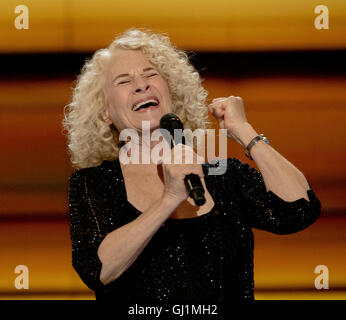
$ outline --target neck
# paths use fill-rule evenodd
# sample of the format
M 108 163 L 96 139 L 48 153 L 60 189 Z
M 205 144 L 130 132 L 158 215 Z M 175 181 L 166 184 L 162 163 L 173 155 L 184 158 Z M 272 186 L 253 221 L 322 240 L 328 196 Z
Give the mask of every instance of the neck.
M 131 137 L 131 139 L 125 142 L 126 147 L 128 151 L 127 152 L 127 156 L 133 160 L 132 163 L 141 164 L 147 164 L 156 165 L 156 162 L 153 162 L 152 157 L 154 147 L 161 143 L 162 144 L 163 137 L 158 141 L 151 141 L 151 133 L 143 135 L 140 131 L 138 137 Z M 168 144 L 165 140 L 164 142 L 169 149 Z M 157 148 L 156 153 L 158 152 L 159 148 L 158 150 Z M 162 151 L 159 153 L 162 154 Z M 137 161 L 138 158 L 138 163 Z

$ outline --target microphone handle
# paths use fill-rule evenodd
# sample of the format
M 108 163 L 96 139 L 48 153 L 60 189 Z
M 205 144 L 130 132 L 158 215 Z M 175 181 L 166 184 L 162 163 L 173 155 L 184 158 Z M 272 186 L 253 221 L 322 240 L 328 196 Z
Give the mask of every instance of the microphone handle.
M 205 204 L 206 200 L 204 195 L 205 191 L 200 178 L 198 175 L 194 174 L 188 174 L 184 179 L 185 185 L 189 194 L 189 195 L 194 201 L 196 205 L 197 206 L 201 206 Z M 174 138 L 174 134 L 172 134 L 169 129 L 168 131 L 170 132 L 169 138 L 165 137 L 168 142 L 171 143 L 171 148 L 173 148 L 176 144 L 176 142 Z M 181 137 L 181 142 L 178 137 L 177 141 L 185 145 L 185 138 L 183 134 Z M 183 129 L 181 124 L 181 128 L 178 125 L 177 129 Z
M 201 180 L 199 176 L 195 174 L 188 174 L 184 179 L 185 184 L 190 196 L 194 201 L 197 206 L 202 206 L 206 201 L 204 194 L 205 192 L 204 188 L 201 182 Z

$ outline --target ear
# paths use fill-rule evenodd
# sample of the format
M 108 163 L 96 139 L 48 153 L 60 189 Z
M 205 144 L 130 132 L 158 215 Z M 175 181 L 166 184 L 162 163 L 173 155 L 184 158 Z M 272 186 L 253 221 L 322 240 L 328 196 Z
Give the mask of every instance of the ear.
M 101 113 L 101 115 L 103 119 L 106 123 L 106 124 L 110 125 L 112 124 L 112 120 L 110 118 L 109 112 L 107 107 L 107 109 Z

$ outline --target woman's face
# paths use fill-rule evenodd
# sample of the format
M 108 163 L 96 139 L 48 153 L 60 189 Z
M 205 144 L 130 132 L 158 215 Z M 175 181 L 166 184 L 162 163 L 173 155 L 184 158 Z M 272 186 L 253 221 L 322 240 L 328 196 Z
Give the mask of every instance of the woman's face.
M 113 123 L 116 128 L 120 131 L 127 128 L 131 128 L 140 131 L 142 127 L 142 121 L 150 121 L 150 126 L 151 130 L 158 128 L 162 116 L 172 110 L 172 104 L 168 86 L 166 82 L 156 68 L 140 50 L 119 50 L 110 58 L 106 78 L 106 93 L 108 105 L 104 118 L 107 124 Z

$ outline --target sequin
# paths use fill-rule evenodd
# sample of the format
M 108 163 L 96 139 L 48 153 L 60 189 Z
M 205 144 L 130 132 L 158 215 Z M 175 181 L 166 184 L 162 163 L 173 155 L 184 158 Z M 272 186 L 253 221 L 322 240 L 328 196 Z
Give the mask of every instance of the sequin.
M 231 302 L 253 300 L 254 294 L 253 255 L 254 243 L 252 227 L 278 234 L 286 234 L 299 231 L 311 225 L 320 215 L 321 204 L 311 187 L 308 191 L 309 201 L 302 198 L 292 202 L 286 202 L 271 192 L 267 192 L 260 172 L 237 159 L 232 158 L 227 160 L 227 172 L 222 175 L 206 175 L 205 180 L 207 187 L 215 202 L 215 206 L 211 212 L 193 219 L 169 219 L 165 221 L 135 261 L 119 278 L 107 285 L 103 285 L 99 279 L 102 265 L 97 254 L 98 247 L 107 234 L 137 218 L 141 213 L 127 202 L 126 191 L 119 161 L 104 161 L 100 166 L 78 170 L 73 173 L 69 180 L 70 233 L 72 242 L 72 260 L 73 266 L 85 284 L 96 293 L 96 299 L 111 299 L 115 302 L 128 301 L 198 301 L 202 300 Z

